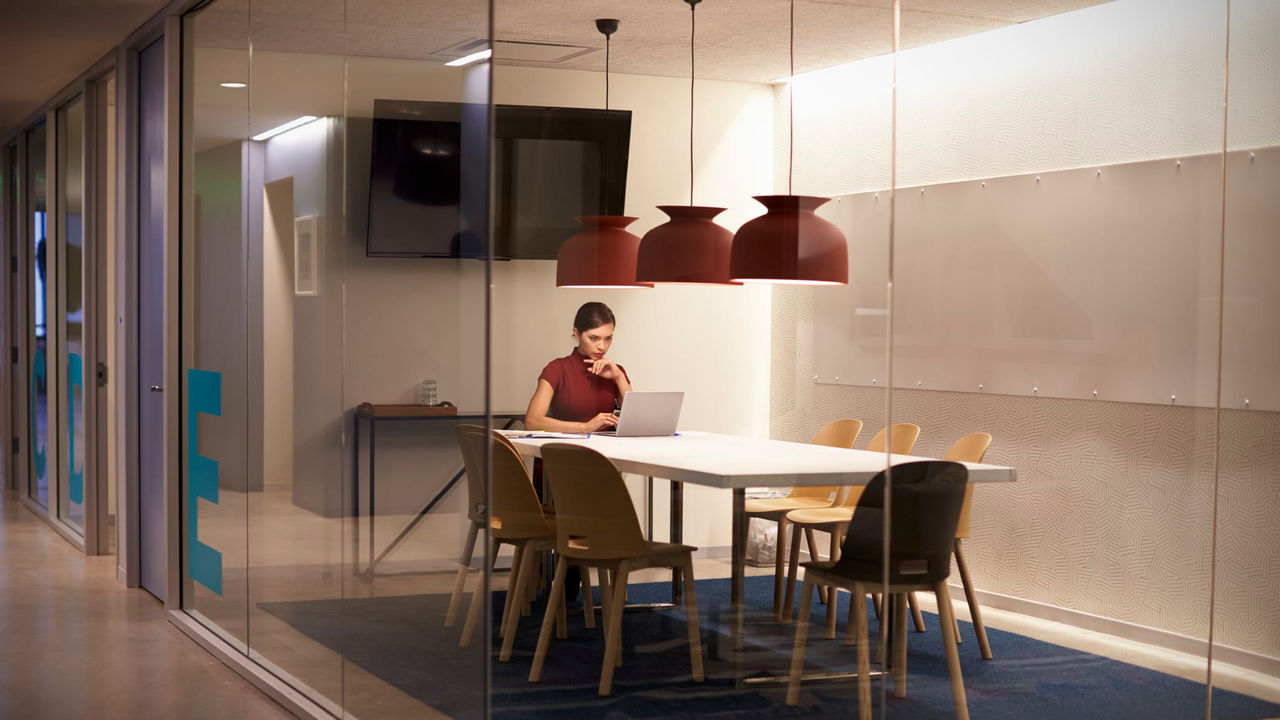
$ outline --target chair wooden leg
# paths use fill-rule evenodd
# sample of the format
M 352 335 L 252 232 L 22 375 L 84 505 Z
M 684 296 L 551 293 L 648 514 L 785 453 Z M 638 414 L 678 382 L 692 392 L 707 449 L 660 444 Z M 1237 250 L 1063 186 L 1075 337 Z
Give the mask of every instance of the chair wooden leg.
M 783 601 L 784 581 L 786 574 L 786 562 L 787 558 L 785 554 L 787 522 L 784 514 L 778 518 L 775 548 L 775 567 L 773 612 L 776 621 L 783 620 Z
M 597 567 L 597 574 L 598 586 L 600 586 L 602 599 L 601 608 L 601 629 L 603 634 L 607 637 L 607 630 L 609 626 L 609 614 L 612 608 L 612 586 L 609 581 L 607 568 L 602 567 Z
M 962 584 L 965 594 L 975 632 L 983 659 L 991 659 L 992 655 L 985 630 L 975 592 L 968 573 L 967 564 L 963 554 L 961 538 L 955 538 L 954 543 L 954 551 Z
M 523 569 L 522 562 L 527 544 L 522 542 L 516 542 L 511 569 L 508 579 L 508 585 L 499 627 L 499 634 L 505 637 L 508 625 L 514 616 L 512 609 L 514 605 L 518 609 L 523 604 L 523 600 L 519 601 L 521 605 L 515 605 L 517 597 L 523 597 L 523 586 L 520 582 L 520 574 Z
M 519 560 L 518 571 L 515 588 L 508 588 L 508 616 L 502 631 L 502 645 L 499 656 L 499 662 L 508 662 L 510 659 L 519 623 L 519 614 L 513 611 L 516 606 L 512 604 L 511 598 L 523 596 L 535 573 L 533 566 L 537 559 L 537 553 L 528 547 L 528 543 L 522 543 L 517 546 L 516 556 Z
M 949 633 L 943 633 L 944 646 L 950 677 L 954 703 L 955 703 L 957 720 L 969 720 L 969 714 L 958 655 L 958 650 L 955 644 L 953 635 Z M 940 613 L 940 619 L 943 627 L 949 627 L 954 620 L 954 614 L 946 581 L 935 584 L 935 592 Z
M 821 558 L 817 549 L 815 533 L 812 528 L 805 528 L 805 534 L 809 555 L 811 561 L 819 561 Z M 821 603 L 828 603 L 828 595 L 825 587 L 819 586 L 817 592 Z
M 590 578 L 590 567 L 583 566 L 581 569 L 581 589 L 585 628 L 592 629 L 595 627 L 595 610 L 593 596 L 592 584 Z
M 839 561 L 844 535 L 847 525 L 835 525 L 830 534 L 830 540 L 831 544 L 828 557 L 830 561 Z M 833 607 L 838 604 L 837 585 L 827 585 L 825 589 L 828 601 L 828 607 Z M 830 639 L 834 638 L 835 621 L 833 613 L 829 612 L 827 633 L 826 637 Z
M 472 640 L 479 617 L 481 607 L 484 603 L 482 596 L 485 584 L 481 576 L 472 594 L 468 611 L 459 643 L 459 647 L 469 647 Z M 492 567 L 493 558 L 496 558 L 499 542 L 489 537 L 490 550 L 488 554 L 490 561 L 488 567 Z
M 859 720 L 871 720 L 871 697 L 870 668 L 868 638 L 868 622 L 866 606 L 866 587 L 861 583 L 855 583 L 852 592 L 851 604 L 854 611 L 854 618 L 853 622 L 856 626 L 857 663 L 858 681 L 859 711 Z
M 887 653 L 889 645 L 889 628 L 893 615 L 893 609 L 890 604 L 889 596 L 882 593 L 876 605 L 880 610 L 878 617 L 878 631 L 876 660 L 885 670 L 889 669 L 892 663 Z
M 556 617 L 556 631 L 558 639 L 563 639 L 567 637 L 567 599 L 563 597 L 556 604 L 558 609 Z M 560 592 L 564 593 L 563 585 Z
M 881 594 L 877 593 L 872 593 L 874 613 L 878 621 L 881 619 L 882 611 Z
M 531 616 L 532 604 L 536 596 L 538 587 L 542 582 L 540 567 L 541 563 L 533 563 L 531 567 L 532 574 L 530 582 L 525 584 L 526 589 L 518 599 L 520 600 L 520 616 Z M 527 553 L 532 555 L 535 551 L 530 548 Z
M 459 561 L 458 571 L 444 623 L 444 627 L 455 627 L 457 612 L 464 589 L 466 579 L 470 572 L 470 564 L 477 538 L 480 525 L 472 520 Z
M 784 601 L 782 623 L 789 623 L 792 618 L 793 601 L 798 571 L 799 552 L 803 528 L 799 525 L 792 525 L 792 534 L 788 565 L 788 571 Z
M 786 700 L 787 705 L 796 705 L 799 701 L 800 686 L 804 660 L 804 654 L 815 584 L 807 579 L 803 585 L 796 623 L 792 658 Z
M 894 693 L 895 697 L 906 698 L 906 666 L 907 618 L 908 606 L 906 593 L 899 593 L 894 596 L 894 606 L 892 622 L 893 626 L 893 665 Z
M 620 564 L 609 572 L 610 583 L 613 583 L 611 594 L 611 604 L 613 598 L 618 597 L 620 591 L 621 595 L 618 602 L 624 617 L 625 617 L 625 609 L 627 602 L 627 597 L 625 585 L 619 588 L 618 583 L 618 573 L 617 568 Z M 623 663 L 621 641 L 619 640 L 618 646 L 615 651 L 614 656 L 614 668 L 621 667 Z M 606 642 L 607 640 L 607 628 L 609 627 L 606 623 Z
M 857 616 L 855 604 L 858 601 L 857 594 L 851 595 L 849 610 L 847 615 L 845 639 L 844 645 L 849 646 L 855 644 L 856 630 L 855 624 Z M 861 600 L 864 606 L 862 615 L 866 616 L 865 605 L 866 600 L 864 596 Z
M 912 616 L 916 632 L 921 633 L 925 632 L 925 627 L 922 614 L 917 604 L 914 591 L 907 594 L 909 608 Z
M 558 558 L 550 594 L 548 598 L 528 682 L 539 682 L 549 646 L 553 627 L 557 611 L 556 606 L 564 602 L 564 587 L 568 564 L 567 559 L 562 556 Z
M 615 663 L 620 656 L 621 642 L 621 622 L 624 611 L 629 564 L 624 560 L 618 565 L 612 595 L 612 607 L 609 614 L 607 638 L 598 690 L 599 695 L 608 696 L 611 692 Z
M 694 580 L 692 554 L 686 554 L 682 562 L 684 582 L 684 608 L 686 612 L 690 646 L 691 673 L 693 682 L 701 682 L 705 679 L 699 621 Z
M 836 588 L 834 585 L 827 586 L 828 596 L 828 602 L 826 606 L 825 631 L 824 635 L 826 639 L 834 639 L 836 635 L 836 610 L 838 603 Z

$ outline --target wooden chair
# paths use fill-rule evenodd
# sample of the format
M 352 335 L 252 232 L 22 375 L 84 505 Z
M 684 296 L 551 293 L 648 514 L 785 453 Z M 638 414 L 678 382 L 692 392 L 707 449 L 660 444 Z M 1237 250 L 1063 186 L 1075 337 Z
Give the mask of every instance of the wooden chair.
M 606 642 L 598 690 L 600 695 L 610 695 L 615 665 L 621 664 L 621 629 L 629 572 L 648 567 L 682 568 L 685 581 L 685 604 L 693 681 L 701 682 L 704 677 L 694 581 L 691 546 L 645 540 L 633 506 L 619 471 L 607 458 L 588 448 L 564 443 L 551 443 L 542 447 L 544 478 L 549 482 L 556 504 L 557 531 L 556 548 L 559 557 L 529 678 L 529 682 L 539 682 L 549 646 L 553 617 L 563 606 L 563 588 L 569 562 L 584 566 L 609 571 L 611 581 L 601 576 Z
M 555 545 L 555 517 L 546 513 L 533 487 L 531 479 L 520 455 L 505 437 L 496 432 L 489 435 L 482 426 L 462 424 L 455 429 L 462 450 L 471 493 L 482 493 L 486 453 L 490 462 L 493 506 L 489 515 L 489 562 L 492 566 L 501 544 L 511 544 L 515 550 L 500 627 L 500 634 L 503 640 L 499 661 L 508 661 L 513 647 L 519 616 L 528 613 L 528 596 L 534 586 L 530 579 L 535 575 L 540 554 Z M 460 563 L 459 573 L 450 605 L 453 609 L 464 585 L 478 529 L 477 516 L 483 521 L 483 493 L 478 504 L 473 494 L 471 506 L 479 509 L 471 516 L 472 524 Z M 478 584 L 472 595 L 459 646 L 467 647 L 472 640 L 483 602 L 481 598 L 483 583 Z M 588 604 L 585 620 L 590 628 L 593 623 L 593 610 Z M 563 612 L 558 621 L 561 634 L 565 633 Z M 486 445 L 486 436 L 493 438 L 492 446 Z
M 884 559 L 884 503 L 886 472 L 879 473 L 866 488 L 848 525 L 839 560 L 805 563 L 806 572 L 801 597 L 786 701 L 790 706 L 798 703 L 808 625 L 814 586 L 825 584 L 850 589 L 854 621 L 848 630 L 856 635 L 860 719 L 871 719 L 870 671 L 866 594 L 880 587 L 894 598 L 896 610 L 892 615 L 894 641 L 892 667 L 895 697 L 906 697 L 906 593 L 918 589 L 930 589 L 936 594 L 943 627 L 952 628 L 954 621 L 946 580 L 950 572 L 951 551 L 969 473 L 962 464 L 945 461 L 924 461 L 894 466 L 890 486 L 888 567 Z M 968 720 L 968 711 L 954 633 L 942 632 L 957 720 Z M 887 568 L 888 586 L 882 584 Z
M 805 509 L 789 512 L 784 520 L 792 526 L 792 535 L 782 618 L 783 622 L 790 622 L 799 561 L 799 540 L 802 529 L 811 535 L 815 531 L 824 531 L 832 534 L 830 547 L 832 553 L 837 553 L 842 531 L 851 519 L 864 489 L 860 486 L 850 487 L 843 501 L 830 507 Z M 892 454 L 910 455 L 920 432 L 920 426 L 910 423 L 897 423 L 888 428 L 881 428 L 868 443 L 866 450 L 872 452 L 885 452 L 888 435 L 892 435 Z M 829 637 L 834 637 L 835 628 L 834 603 L 829 601 L 828 606 L 831 610 L 828 622 Z M 812 560 L 818 560 L 816 548 L 810 539 L 810 555 Z
M 777 620 L 783 618 L 783 583 L 786 572 L 786 547 L 787 513 L 796 509 L 832 507 L 837 501 L 837 495 L 840 488 L 836 486 L 794 487 L 786 497 L 747 500 L 745 507 L 747 517 L 771 520 L 777 523 L 773 612 Z M 840 419 L 827 424 L 811 439 L 813 444 L 852 449 L 862 428 L 862 421 L 853 419 Z M 809 554 L 814 555 L 815 549 L 813 530 L 808 530 Z
M 969 575 L 962 548 L 962 540 L 970 537 L 970 518 L 973 490 L 973 484 L 967 483 L 954 542 L 954 553 L 962 585 L 970 611 L 972 621 L 983 659 L 991 659 L 992 655 L 981 616 L 980 609 Z M 979 463 L 983 461 L 986 452 L 992 440 L 992 435 L 980 432 L 966 435 L 954 443 L 943 456 L 944 460 Z M 960 642 L 958 620 L 955 626 L 957 642 Z

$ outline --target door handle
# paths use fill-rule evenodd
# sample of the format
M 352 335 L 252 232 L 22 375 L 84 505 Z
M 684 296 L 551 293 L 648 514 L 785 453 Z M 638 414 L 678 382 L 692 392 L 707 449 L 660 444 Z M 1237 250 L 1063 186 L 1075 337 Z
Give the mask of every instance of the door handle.
M 163 393 L 163 386 L 156 385 L 152 385 L 150 388 L 150 392 L 157 393 Z

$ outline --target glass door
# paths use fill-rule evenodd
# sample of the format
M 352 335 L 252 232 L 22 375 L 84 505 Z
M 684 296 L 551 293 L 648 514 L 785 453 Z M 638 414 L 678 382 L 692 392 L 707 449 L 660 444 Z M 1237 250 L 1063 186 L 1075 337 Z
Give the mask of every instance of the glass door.
M 59 443 L 65 474 L 58 487 L 57 517 L 84 535 L 86 447 L 85 401 L 84 206 L 84 104 L 82 96 L 78 96 L 57 111 L 57 263 L 59 283 L 55 291 L 58 301 L 55 313 L 63 341 L 58 350 L 59 366 L 63 374 L 59 384 L 62 401 L 59 405 L 61 415 Z
M 53 349 L 47 330 L 47 292 L 48 282 L 46 256 L 47 221 L 46 184 L 46 154 L 47 148 L 46 123 L 42 121 L 26 133 L 26 187 L 25 220 L 30 254 L 26 267 L 28 276 L 27 315 L 29 406 L 28 411 L 29 463 L 26 496 L 47 509 L 50 472 L 49 452 L 50 404 L 47 358 Z

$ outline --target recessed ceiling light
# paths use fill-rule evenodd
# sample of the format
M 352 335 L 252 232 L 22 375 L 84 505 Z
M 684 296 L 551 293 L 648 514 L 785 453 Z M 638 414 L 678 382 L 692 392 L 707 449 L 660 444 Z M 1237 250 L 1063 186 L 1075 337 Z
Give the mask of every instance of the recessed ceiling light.
M 492 49 L 486 49 L 484 50 L 470 54 L 452 61 L 445 63 L 446 66 L 456 67 L 463 66 L 482 60 L 488 59 L 492 54 Z
M 246 83 L 238 82 L 222 82 L 218 84 L 221 86 L 219 87 L 236 89 L 248 87 Z

